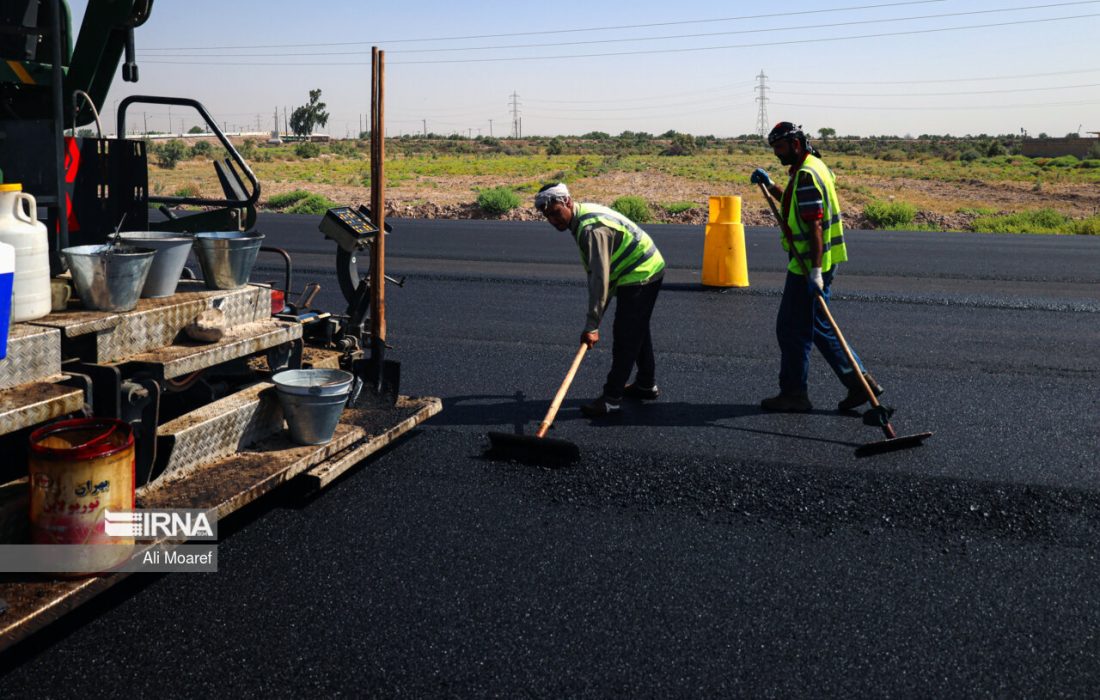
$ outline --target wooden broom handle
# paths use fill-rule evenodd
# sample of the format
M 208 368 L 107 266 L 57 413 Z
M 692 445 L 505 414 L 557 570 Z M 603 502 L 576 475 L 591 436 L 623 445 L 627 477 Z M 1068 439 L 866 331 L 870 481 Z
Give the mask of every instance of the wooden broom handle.
M 545 417 L 540 426 L 536 436 L 540 439 L 544 437 L 552 424 L 588 348 L 587 344 L 582 343 L 579 348 L 574 358 L 571 366 L 563 382 L 557 392 Z

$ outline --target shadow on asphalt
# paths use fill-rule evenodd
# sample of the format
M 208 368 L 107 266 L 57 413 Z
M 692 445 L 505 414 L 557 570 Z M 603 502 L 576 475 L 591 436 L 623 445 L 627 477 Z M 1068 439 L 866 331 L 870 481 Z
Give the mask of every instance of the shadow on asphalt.
M 831 439 L 788 432 L 739 427 L 724 422 L 752 416 L 770 415 L 754 404 L 731 404 L 671 402 L 640 403 L 625 400 L 622 414 L 591 421 L 594 426 L 628 425 L 646 427 L 705 427 L 853 447 L 862 443 Z M 549 399 L 530 400 L 520 391 L 513 394 L 490 394 L 468 395 L 443 398 L 443 411 L 429 421 L 432 426 L 478 426 L 511 425 L 513 434 L 534 433 L 534 425 L 542 420 L 549 405 Z M 579 409 L 584 400 L 575 399 L 564 401 L 556 421 L 585 420 Z M 816 409 L 805 415 L 836 416 L 836 412 Z

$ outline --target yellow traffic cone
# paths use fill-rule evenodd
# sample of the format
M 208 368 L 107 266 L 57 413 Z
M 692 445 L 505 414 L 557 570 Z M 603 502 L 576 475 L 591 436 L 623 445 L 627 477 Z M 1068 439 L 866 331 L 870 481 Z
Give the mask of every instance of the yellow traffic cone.
M 709 214 L 705 232 L 705 239 L 702 272 L 702 284 L 706 286 L 727 287 L 749 287 L 744 231 L 744 227 L 741 222 L 741 196 L 720 196 L 709 198 Z

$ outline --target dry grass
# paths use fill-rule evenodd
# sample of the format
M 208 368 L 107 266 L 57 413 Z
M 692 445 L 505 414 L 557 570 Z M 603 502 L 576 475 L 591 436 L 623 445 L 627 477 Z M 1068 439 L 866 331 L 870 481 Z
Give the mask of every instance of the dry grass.
M 623 195 L 638 195 L 654 205 L 660 220 L 698 223 L 705 214 L 708 196 L 737 194 L 743 198 L 743 221 L 750 225 L 770 223 L 770 214 L 747 177 L 754 167 L 763 166 L 777 176 L 782 169 L 770 154 L 710 154 L 687 157 L 515 156 L 450 155 L 403 157 L 395 153 L 387 162 L 386 202 L 399 214 L 417 216 L 467 216 L 481 189 L 504 186 L 516 188 L 525 205 L 510 218 L 532 218 L 529 203 L 539 183 L 564 176 L 579 199 L 608 203 Z M 1100 215 L 1100 170 L 1082 168 L 1043 170 L 1026 159 L 969 164 L 936 160 L 888 162 L 861 156 L 838 155 L 833 162 L 846 216 L 858 224 L 863 207 L 873 200 L 906 202 L 919 209 L 918 219 L 931 228 L 963 229 L 975 211 L 1007 213 L 1049 208 L 1076 219 Z M 333 201 L 352 204 L 369 201 L 369 163 L 358 153 L 351 156 L 327 153 L 316 159 L 301 160 L 283 152 L 258 151 L 269 155 L 250 162 L 262 186 L 261 204 L 272 195 L 300 189 L 326 196 Z M 173 194 L 185 187 L 211 198 L 222 196 L 210 162 L 204 159 L 181 161 L 173 171 L 150 166 L 151 191 L 155 194 Z M 675 215 L 661 215 L 660 204 L 695 202 L 698 208 Z

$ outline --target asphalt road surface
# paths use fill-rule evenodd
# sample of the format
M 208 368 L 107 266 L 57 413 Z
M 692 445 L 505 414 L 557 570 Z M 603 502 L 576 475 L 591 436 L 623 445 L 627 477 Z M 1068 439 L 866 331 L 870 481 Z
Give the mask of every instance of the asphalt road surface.
M 834 282 L 833 314 L 886 391 L 899 434 L 935 431 L 921 448 L 858 460 L 852 450 L 883 435 L 833 408 L 845 392 L 816 354 L 811 367 L 812 414 L 765 415 L 757 402 L 775 392 L 779 358 L 773 328 L 785 262 L 774 228 L 747 231 L 749 289 L 709 290 L 699 287 L 703 227 L 647 226 L 671 265 L 653 317 L 660 401 L 626 405 L 622 419 L 595 423 L 580 416 L 578 404 L 597 395 L 610 362 L 608 336 L 585 361 L 551 435 L 577 443 L 583 460 L 567 469 L 549 469 L 485 460 L 486 431 L 534 430 L 569 364 L 582 326 L 586 293 L 574 244 L 546 224 L 397 220 L 388 241 L 388 270 L 407 284 L 386 289 L 391 357 L 403 361 L 402 393 L 443 397 L 444 412 L 310 502 L 279 493 L 222 524 L 218 574 L 138 576 L 1 658 L 0 696 L 111 695 L 591 696 L 1094 696 L 1100 679 L 1100 238 L 855 231 L 846 234 L 851 257 Z M 296 287 L 316 278 L 325 286 L 316 303 L 339 311 L 330 244 L 317 231 L 317 217 L 261 217 L 268 241 L 294 253 Z M 281 279 L 275 260 L 265 260 L 253 279 Z

